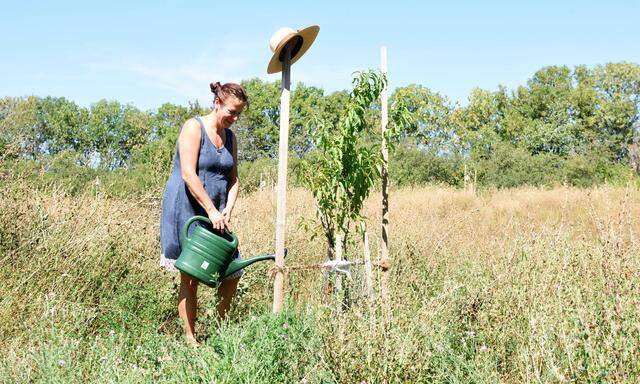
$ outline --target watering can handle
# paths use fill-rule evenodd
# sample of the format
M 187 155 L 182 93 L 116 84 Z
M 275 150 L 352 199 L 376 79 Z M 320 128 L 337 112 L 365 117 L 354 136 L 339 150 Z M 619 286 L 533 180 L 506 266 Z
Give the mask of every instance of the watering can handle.
M 211 224 L 211 222 L 209 218 L 202 216 L 200 216 L 196 215 L 187 220 L 183 226 L 181 233 L 181 240 L 187 240 L 187 241 L 191 240 L 188 236 L 188 230 L 191 225 L 193 222 L 198 220 L 206 222 L 210 224 Z
M 187 220 L 183 226 L 180 238 L 182 242 L 185 238 L 188 241 L 192 240 L 188 237 L 188 230 L 192 223 L 199 220 L 202 221 L 212 224 L 211 220 L 209 218 L 202 216 L 196 215 Z M 224 231 L 229 235 L 233 234 L 225 226 Z

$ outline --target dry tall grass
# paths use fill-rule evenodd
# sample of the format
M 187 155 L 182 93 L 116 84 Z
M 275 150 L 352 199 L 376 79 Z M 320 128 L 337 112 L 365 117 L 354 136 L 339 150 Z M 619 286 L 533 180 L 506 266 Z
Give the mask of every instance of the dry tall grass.
M 288 367 L 287 380 L 354 382 L 432 381 L 437 382 L 636 382 L 640 369 L 640 301 L 638 245 L 640 190 L 604 187 L 587 190 L 560 188 L 548 190 L 530 188 L 476 193 L 436 187 L 398 190 L 391 192 L 391 301 L 388 315 L 370 310 L 365 299 L 361 269 L 357 265 L 351 287 L 353 306 L 341 315 L 322 305 L 321 294 L 325 276 L 315 270 L 292 271 L 287 281 L 288 308 L 313 323 L 308 340 L 308 357 L 289 352 L 299 363 Z M 0 306 L 0 348 L 5 351 L 0 371 L 12 380 L 45 380 L 46 376 L 98 381 L 110 376 L 136 381 L 115 368 L 102 375 L 102 361 L 88 351 L 104 344 L 93 341 L 111 330 L 144 349 L 150 333 L 162 338 L 148 343 L 161 350 L 139 377 L 153 382 L 168 364 L 159 358 L 180 331 L 175 315 L 175 280 L 157 266 L 159 203 L 157 192 L 142 200 L 117 200 L 89 194 L 72 198 L 58 191 L 38 192 L 21 182 L 9 182 L 0 193 L 0 276 L 4 293 Z M 274 240 L 275 197 L 273 191 L 260 191 L 240 199 L 233 222 L 244 256 L 272 251 Z M 325 252 L 322 235 L 312 240 L 300 224 L 313 218 L 313 200 L 306 191 L 289 191 L 287 233 L 288 265 L 303 265 L 324 261 Z M 249 316 L 267 316 L 273 295 L 266 262 L 250 267 L 242 281 L 231 323 L 250 328 Z M 71 353 L 78 361 L 79 376 L 59 373 L 60 367 L 48 367 L 56 353 Z M 203 330 L 213 327 L 213 290 L 202 290 L 200 323 Z M 371 232 L 379 223 L 378 196 L 368 200 L 365 210 Z M 248 366 L 263 361 L 240 348 L 234 358 Z M 361 258 L 362 248 L 358 242 L 350 247 L 350 258 Z M 374 258 L 379 240 L 378 232 L 370 234 Z M 219 381 L 249 380 L 245 373 Z M 228 324 L 215 338 L 236 328 Z

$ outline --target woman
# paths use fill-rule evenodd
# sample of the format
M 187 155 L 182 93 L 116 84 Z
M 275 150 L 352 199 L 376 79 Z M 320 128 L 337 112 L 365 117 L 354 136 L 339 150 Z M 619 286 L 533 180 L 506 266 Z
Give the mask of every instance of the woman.
M 160 233 L 162 253 L 160 262 L 168 271 L 177 271 L 174 264 L 180 253 L 179 234 L 185 222 L 194 215 L 207 215 L 212 223 L 212 229 L 222 231 L 225 227 L 230 229 L 229 225 L 239 189 L 237 166 L 237 144 L 235 136 L 229 128 L 238 118 L 248 102 L 247 94 L 240 85 L 232 83 L 222 85 L 218 82 L 210 84 L 211 90 L 215 95 L 213 109 L 209 114 L 190 119 L 185 122 L 179 135 L 173 168 L 163 193 Z M 194 331 L 197 308 L 196 295 L 199 281 L 180 271 L 181 282 L 179 291 L 178 312 L 184 323 L 186 340 L 197 344 Z M 219 318 L 224 318 L 236 290 L 241 273 L 226 277 L 218 289 L 219 301 L 217 307 Z

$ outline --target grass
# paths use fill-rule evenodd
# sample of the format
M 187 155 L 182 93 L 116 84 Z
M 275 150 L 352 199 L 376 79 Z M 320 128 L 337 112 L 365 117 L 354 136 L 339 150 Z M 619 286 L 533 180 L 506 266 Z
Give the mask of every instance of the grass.
M 361 267 L 356 267 L 349 285 L 354 305 L 340 314 L 322 302 L 323 275 L 315 270 L 296 271 L 287 278 L 287 309 L 277 317 L 270 313 L 272 290 L 268 263 L 253 264 L 244 276 L 229 320 L 221 324 L 216 323 L 213 290 L 201 287 L 197 329 L 205 341 L 197 350 L 183 343 L 176 308 L 176 279 L 158 267 L 159 191 L 134 199 L 106 198 L 98 192 L 69 196 L 61 189 L 35 190 L 22 180 L 0 179 L 0 274 L 4 294 L 0 300 L 0 382 L 100 382 L 260 383 L 265 382 L 345 383 L 438 382 L 446 383 L 599 382 L 637 382 L 640 375 L 640 268 L 638 243 L 640 192 L 636 188 L 550 189 L 521 188 L 509 190 L 473 192 L 435 187 L 396 190 L 391 192 L 391 300 L 386 311 L 367 305 Z M 263 190 L 240 198 L 234 220 L 244 256 L 272 251 L 274 238 L 275 196 L 271 190 Z M 312 240 L 301 224 L 313 217 L 312 198 L 304 190 L 291 190 L 288 199 L 287 245 L 290 265 L 322 262 L 325 252 L 321 235 Z M 365 208 L 369 228 L 377 228 L 379 212 L 377 197 L 369 200 Z M 350 258 L 361 258 L 362 250 L 357 242 L 350 247 Z M 379 235 L 371 233 L 371 245 L 375 258 Z

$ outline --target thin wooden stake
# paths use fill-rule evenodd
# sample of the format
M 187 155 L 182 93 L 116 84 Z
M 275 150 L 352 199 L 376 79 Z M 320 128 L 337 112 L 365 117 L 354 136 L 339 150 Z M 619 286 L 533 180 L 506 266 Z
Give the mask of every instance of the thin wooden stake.
M 336 307 L 338 312 L 342 312 L 343 303 L 344 305 L 342 296 L 343 292 L 343 281 L 341 273 L 335 273 L 335 291 L 337 299 L 337 305 Z M 343 260 L 343 241 L 341 233 L 336 233 L 335 238 L 335 260 L 339 261 Z
M 277 204 L 276 225 L 276 257 L 275 262 L 277 270 L 274 282 L 274 290 L 273 313 L 277 313 L 281 311 L 284 300 L 284 252 L 286 221 L 286 202 L 287 180 L 288 144 L 290 101 L 290 75 L 291 43 L 288 43 L 284 50 L 284 55 L 282 75 L 282 85 L 280 115 L 279 148 L 278 173 Z
M 388 120 L 388 85 L 386 85 L 381 93 L 381 109 L 382 131 L 382 165 L 381 169 L 382 189 L 382 223 L 381 227 L 382 233 L 382 239 L 380 252 L 381 262 L 387 265 L 390 265 L 389 258 L 388 229 L 389 220 L 388 181 L 388 144 L 386 139 L 386 135 Z M 388 302 L 388 270 L 383 269 L 381 279 L 381 295 L 384 302 Z M 383 75 L 387 75 L 387 51 L 385 46 L 381 46 L 381 71 Z
M 370 301 L 374 301 L 373 276 L 372 267 L 369 244 L 368 233 L 365 226 L 363 232 L 363 245 L 365 272 L 365 278 L 367 289 L 367 294 Z

